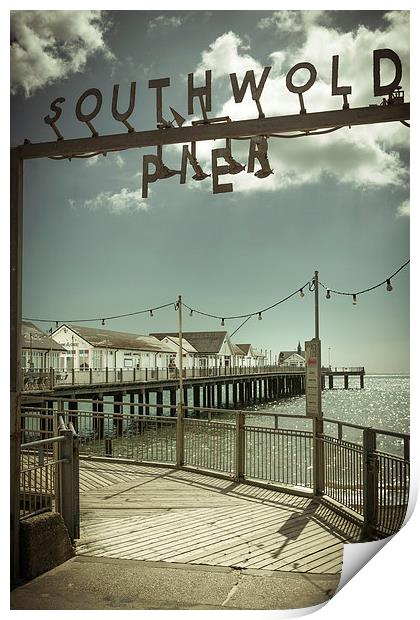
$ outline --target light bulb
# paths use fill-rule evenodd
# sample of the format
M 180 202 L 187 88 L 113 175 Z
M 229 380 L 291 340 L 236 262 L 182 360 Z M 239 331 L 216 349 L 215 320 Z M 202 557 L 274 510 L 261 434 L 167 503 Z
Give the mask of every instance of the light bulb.
M 356 294 L 353 294 L 353 302 L 352 300 L 353 305 L 356 305 L 357 303 Z
M 189 316 L 193 316 L 193 311 L 191 308 L 190 311 Z
M 225 325 L 225 321 L 223 317 L 221 321 L 221 326 L 224 326 Z
M 105 320 L 103 318 L 102 320 L 102 326 L 106 325 L 105 324 Z
M 326 295 L 326 299 L 330 299 L 331 297 L 330 293 L 330 289 L 327 289 Z
M 392 292 L 393 288 L 391 284 L 390 279 L 387 279 L 386 284 L 387 284 L 386 289 L 386 290 L 390 292 L 391 290 Z
M 153 315 L 153 311 L 151 310 L 149 310 L 150 316 L 151 317 L 155 316 Z
M 300 296 L 303 298 L 305 295 L 303 290 L 301 287 L 300 292 Z
M 262 320 L 262 315 L 260 311 L 258 315 L 258 320 Z

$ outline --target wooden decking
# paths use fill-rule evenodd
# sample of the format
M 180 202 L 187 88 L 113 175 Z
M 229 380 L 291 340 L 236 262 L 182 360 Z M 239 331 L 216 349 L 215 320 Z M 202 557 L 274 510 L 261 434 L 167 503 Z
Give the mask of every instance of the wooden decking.
M 80 461 L 80 476 L 81 536 L 77 546 L 77 554 L 112 558 L 220 566 L 324 574 L 340 574 L 342 564 L 343 542 L 357 540 L 358 528 L 325 507 L 309 499 L 187 471 L 112 462 Z

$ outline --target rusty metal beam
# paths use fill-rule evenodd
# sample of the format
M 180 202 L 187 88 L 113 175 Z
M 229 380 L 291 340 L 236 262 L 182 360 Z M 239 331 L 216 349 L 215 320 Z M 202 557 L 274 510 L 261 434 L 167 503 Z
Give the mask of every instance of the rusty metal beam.
M 24 159 L 32 159 L 59 156 L 69 157 L 94 152 L 103 152 L 172 144 L 185 144 L 199 141 L 259 135 L 305 131 L 313 131 L 326 128 L 352 126 L 410 120 L 410 103 L 404 103 L 397 105 L 363 107 L 284 116 L 218 123 L 213 123 L 183 127 L 81 138 L 34 144 L 29 143 L 18 147 L 20 156 Z

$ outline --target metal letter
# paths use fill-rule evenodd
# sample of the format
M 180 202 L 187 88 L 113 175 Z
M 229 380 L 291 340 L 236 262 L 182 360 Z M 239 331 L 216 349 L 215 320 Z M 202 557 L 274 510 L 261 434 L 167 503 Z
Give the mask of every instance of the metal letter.
M 188 74 L 188 114 L 194 114 L 194 97 L 199 97 L 200 101 L 201 109 L 204 118 L 206 118 L 206 112 L 210 112 L 212 104 L 211 99 L 211 71 L 206 69 L 205 75 L 205 79 L 206 83 L 204 87 L 194 87 L 193 82 L 193 73 Z
M 256 103 L 259 114 L 259 118 L 266 118 L 262 110 L 259 100 L 261 96 L 266 80 L 271 69 L 271 67 L 265 67 L 261 78 L 258 87 L 256 86 L 254 70 L 247 71 L 240 88 L 239 87 L 236 73 L 230 74 L 230 78 L 234 97 L 236 103 L 240 103 L 243 99 L 248 86 L 249 85 L 251 89 L 252 98 Z
M 60 97 L 51 102 L 50 109 L 56 114 L 52 117 L 48 116 L 44 117 L 44 122 L 52 127 L 56 135 L 58 140 L 62 140 L 63 138 L 62 134 L 59 131 L 55 124 L 61 116 L 62 112 L 62 108 L 57 106 L 56 103 L 65 103 L 65 98 Z
M 118 84 L 114 85 L 113 89 L 112 106 L 112 114 L 114 118 L 118 121 L 122 122 L 127 128 L 130 133 L 134 131 L 134 129 L 127 120 L 132 113 L 135 105 L 136 86 L 136 82 L 131 82 L 129 107 L 125 113 L 119 113 L 117 109 L 119 86 Z
M 344 100 L 343 105 L 343 109 L 348 109 L 349 107 L 347 95 L 351 94 L 352 90 L 351 86 L 344 86 L 338 87 L 338 76 L 339 56 L 335 54 L 332 58 L 332 96 L 337 95 L 342 95 Z
M 143 166 L 142 189 L 142 197 L 147 199 L 148 195 L 148 184 L 153 183 L 158 180 L 159 176 L 159 170 L 161 162 L 158 156 L 152 154 L 148 154 L 143 156 Z M 152 163 L 155 167 L 155 171 L 153 174 L 149 174 L 149 163 Z
M 389 95 L 399 86 L 402 76 L 402 66 L 400 58 L 393 50 L 385 48 L 386 49 L 373 50 L 373 74 L 374 96 Z M 387 85 L 381 85 L 380 72 L 380 61 L 384 58 L 389 59 L 394 63 L 395 69 L 395 75 L 394 80 Z
M 170 86 L 170 78 L 160 78 L 162 79 L 149 80 L 149 88 L 156 88 L 156 118 L 157 128 L 166 128 L 172 126 L 162 117 L 162 88 Z
M 316 68 L 310 63 L 302 62 L 304 63 L 299 63 L 290 69 L 286 77 L 286 86 L 290 92 L 298 94 L 300 102 L 301 108 L 300 113 L 305 115 L 306 111 L 304 105 L 303 96 L 302 94 L 311 88 L 315 81 L 317 76 Z M 299 86 L 295 86 L 292 81 L 292 78 L 295 72 L 302 68 L 306 69 L 310 72 L 310 76 L 308 80 L 305 85 Z
M 96 137 L 99 135 L 93 126 L 90 121 L 98 114 L 101 108 L 102 104 L 102 95 L 99 89 L 94 88 L 86 90 L 80 97 L 76 105 L 76 116 L 78 120 L 87 124 L 92 133 L 92 137 Z M 81 109 L 82 105 L 85 100 L 88 96 L 94 96 L 96 99 L 96 105 L 93 111 L 89 114 L 83 114 Z
M 204 173 L 196 158 L 195 142 L 192 145 L 191 154 L 189 150 L 188 145 L 183 146 L 182 158 L 180 176 L 180 184 L 185 184 L 186 180 L 187 160 L 189 161 L 193 168 L 195 173 L 192 178 L 197 181 L 201 181 L 210 176 L 209 174 Z
M 212 149 L 212 163 L 213 185 L 213 194 L 222 193 L 233 192 L 233 187 L 232 183 L 219 184 L 218 179 L 219 175 L 225 174 L 229 174 L 229 167 L 226 165 L 219 166 L 217 163 L 217 160 L 220 156 L 225 158 L 229 156 L 229 149 L 225 148 L 221 148 L 217 149 Z
M 249 155 L 248 160 L 247 173 L 254 172 L 255 159 L 258 159 L 261 166 L 260 170 L 256 172 L 254 176 L 258 178 L 264 178 L 273 173 L 268 158 L 268 144 L 267 140 L 263 135 L 258 137 L 255 137 L 250 140 Z

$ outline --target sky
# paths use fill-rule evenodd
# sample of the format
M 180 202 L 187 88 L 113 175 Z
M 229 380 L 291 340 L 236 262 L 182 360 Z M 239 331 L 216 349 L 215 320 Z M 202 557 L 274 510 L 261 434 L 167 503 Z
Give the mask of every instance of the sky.
M 351 293 L 369 288 L 386 279 L 410 258 L 409 129 L 398 122 L 341 129 L 330 134 L 289 140 L 270 138 L 268 154 L 273 174 L 262 180 L 245 171 L 219 180 L 234 183 L 232 193 L 212 194 L 212 177 L 197 183 L 189 166 L 186 185 L 180 185 L 179 175 L 150 184 L 148 199 L 142 198 L 142 157 L 156 152 L 154 148 L 128 150 L 87 159 L 25 161 L 24 214 L 23 317 L 30 319 L 48 319 L 48 323 L 34 322 L 46 330 L 61 321 L 106 317 L 153 308 L 181 298 L 189 307 L 221 317 L 259 312 L 304 286 L 317 270 L 324 287 Z M 233 120 L 258 118 L 257 108 L 247 92 L 242 103 L 234 102 L 229 74 L 236 73 L 240 84 L 247 70 L 254 70 L 257 83 L 265 67 L 271 67 L 260 100 L 265 117 L 300 113 L 299 97 L 286 89 L 285 75 L 299 62 L 313 62 L 318 74 L 313 87 L 303 95 L 307 112 L 341 109 L 343 97 L 331 95 L 331 57 L 339 54 L 339 85 L 351 85 L 350 108 L 381 103 L 372 93 L 372 51 L 389 47 L 402 58 L 404 99 L 410 101 L 409 64 L 409 11 L 277 10 L 250 11 L 168 10 L 144 11 L 23 11 L 11 15 L 11 145 L 53 141 L 57 136 L 44 121 L 55 98 L 65 98 L 57 125 L 65 139 L 91 136 L 88 127 L 76 119 L 75 108 L 81 94 L 92 87 L 101 90 L 104 104 L 92 123 L 100 135 L 126 133 L 126 128 L 111 116 L 112 87 L 119 83 L 121 112 L 126 109 L 131 81 L 137 84 L 135 109 L 128 120 L 137 131 L 156 129 L 155 90 L 148 87 L 149 79 L 170 78 L 170 87 L 163 89 L 163 118 L 173 120 L 169 105 L 186 119 L 185 126 L 200 118 L 198 100 L 192 114 L 188 114 L 187 75 L 193 72 L 195 84 L 202 86 L 206 69 L 212 71 L 212 117 L 228 116 Z M 350 296 L 320 293 L 320 332 L 323 362 L 336 366 L 365 366 L 370 373 L 409 373 L 410 267 L 406 267 L 393 280 L 391 293 L 383 286 L 358 297 L 355 307 Z M 305 287 L 305 297 L 298 295 L 257 317 L 253 317 L 232 337 L 235 343 L 250 343 L 275 355 L 314 337 L 314 294 Z M 144 333 L 178 330 L 177 313 L 171 308 L 105 322 L 108 329 Z M 237 329 L 242 319 L 226 321 L 184 312 L 184 331 Z M 224 146 L 224 141 L 197 143 L 197 157 L 204 171 L 211 173 L 211 149 Z M 183 145 L 163 148 L 163 160 L 170 169 L 179 170 Z M 248 141 L 232 141 L 233 157 L 245 165 L 248 158 Z M 86 115 L 95 105 L 87 99 L 82 109 Z M 383 80 L 390 75 L 384 67 Z

